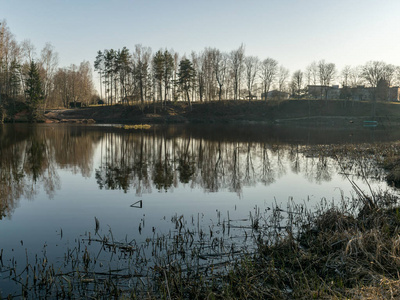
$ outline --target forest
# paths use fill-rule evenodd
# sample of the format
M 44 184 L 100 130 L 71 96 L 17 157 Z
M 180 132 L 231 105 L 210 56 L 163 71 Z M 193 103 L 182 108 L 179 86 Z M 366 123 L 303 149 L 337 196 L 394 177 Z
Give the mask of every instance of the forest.
M 93 84 L 91 63 L 87 61 L 80 62 L 78 65 L 72 64 L 67 67 L 59 67 L 59 56 L 54 47 L 51 43 L 47 43 L 39 52 L 30 40 L 17 41 L 4 19 L 0 24 L 0 122 L 5 116 L 5 111 L 7 108 L 8 113 L 16 113 L 21 110 L 27 109 L 34 119 L 39 111 L 45 111 L 48 107 L 52 108 L 57 107 L 68 107 L 69 102 L 82 102 L 89 105 L 96 92 Z
M 268 57 L 264 59 L 246 54 L 244 43 L 228 53 L 208 46 L 201 51 L 181 55 L 172 49 L 160 49 L 154 53 L 151 48 L 137 43 L 132 51 L 127 48 L 98 50 L 93 63 L 85 61 L 65 67 L 58 66 L 59 56 L 54 47 L 48 42 L 39 52 L 30 40 L 17 41 L 4 19 L 0 25 L 0 114 L 2 122 L 6 114 L 14 114 L 24 109 L 28 111 L 32 120 L 37 119 L 39 112 L 44 112 L 50 108 L 64 108 L 97 104 L 113 105 L 118 103 L 127 105 L 157 103 L 164 107 L 167 102 L 186 101 L 190 107 L 192 102 L 202 102 L 224 100 L 247 100 L 260 99 L 267 101 L 272 98 L 285 99 L 307 99 L 312 97 L 307 88 L 310 85 L 326 87 L 335 84 L 350 88 L 362 86 L 377 88 L 380 81 L 384 80 L 388 86 L 400 85 L 400 67 L 381 61 L 369 61 L 359 66 L 344 66 L 342 70 L 338 70 L 335 63 L 322 60 L 311 62 L 305 69 L 292 72 L 273 58 Z M 95 70 L 97 79 L 92 78 Z

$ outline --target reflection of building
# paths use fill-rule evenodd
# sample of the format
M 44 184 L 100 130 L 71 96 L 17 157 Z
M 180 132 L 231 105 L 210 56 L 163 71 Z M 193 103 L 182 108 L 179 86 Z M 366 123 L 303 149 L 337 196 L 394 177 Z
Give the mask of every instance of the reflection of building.
M 320 99 L 326 99 L 330 100 L 335 99 L 343 99 L 365 101 L 375 100 L 384 101 L 400 101 L 400 86 L 390 86 L 386 80 L 380 80 L 376 88 L 374 87 L 365 87 L 364 85 L 360 85 L 356 87 L 345 86 L 341 88 L 337 85 L 330 86 L 316 85 L 308 85 L 308 95 L 313 98 Z

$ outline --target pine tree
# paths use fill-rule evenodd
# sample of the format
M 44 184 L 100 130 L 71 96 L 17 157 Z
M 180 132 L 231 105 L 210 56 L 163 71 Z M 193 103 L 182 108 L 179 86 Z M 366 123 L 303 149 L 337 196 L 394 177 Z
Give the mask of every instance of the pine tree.
M 188 100 L 189 105 L 191 108 L 191 103 L 189 95 L 189 91 L 191 90 L 192 86 L 193 79 L 195 76 L 195 71 L 193 67 L 191 62 L 187 59 L 185 58 L 180 61 L 179 68 L 179 74 L 178 72 L 179 81 L 178 81 L 183 91 L 185 91 L 187 100 Z
M 164 57 L 160 49 L 159 51 L 157 51 L 153 58 L 153 71 L 154 77 L 158 85 L 158 89 L 159 89 L 158 93 L 161 103 L 163 102 L 162 91 L 162 86 L 164 75 Z
M 28 106 L 29 110 L 29 118 L 31 122 L 37 121 L 38 117 L 39 106 L 44 99 L 44 93 L 43 91 L 37 64 L 33 61 L 32 61 L 29 68 L 26 81 L 26 88 L 25 92 Z

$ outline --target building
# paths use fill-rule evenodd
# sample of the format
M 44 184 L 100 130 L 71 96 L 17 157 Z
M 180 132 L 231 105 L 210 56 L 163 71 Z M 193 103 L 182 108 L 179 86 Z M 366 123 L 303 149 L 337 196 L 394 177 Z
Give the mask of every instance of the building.
M 283 92 L 276 90 L 272 90 L 267 93 L 267 99 L 281 99 L 286 100 L 290 98 L 290 94 L 285 92 Z M 262 93 L 261 95 L 261 99 L 264 100 L 265 100 L 266 97 L 265 93 Z
M 393 102 L 400 101 L 400 86 L 390 86 L 386 80 L 380 80 L 376 88 L 374 87 L 365 87 L 364 85 L 360 85 L 356 87 L 345 86 L 341 88 L 337 85 L 330 86 L 316 85 L 308 85 L 307 89 L 309 97 L 317 99 L 324 99 L 328 100 L 341 99 L 363 101 L 369 101 L 373 100 L 384 101 L 391 101 Z

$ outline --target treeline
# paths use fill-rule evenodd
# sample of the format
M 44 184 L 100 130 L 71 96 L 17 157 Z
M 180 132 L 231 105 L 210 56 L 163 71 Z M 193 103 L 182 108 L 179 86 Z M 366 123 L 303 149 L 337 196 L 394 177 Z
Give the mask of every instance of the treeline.
M 0 109 L 8 104 L 14 105 L 19 102 L 26 103 L 32 112 L 49 107 L 67 107 L 70 102 L 81 102 L 87 104 L 91 103 L 95 90 L 93 85 L 91 64 L 87 61 L 82 62 L 78 65 L 73 64 L 68 67 L 58 67 L 58 54 L 52 45 L 47 43 L 38 54 L 35 47 L 28 39 L 21 42 L 17 41 L 7 25 L 6 21 L 2 20 L 0 24 Z
M 266 101 L 271 98 L 296 98 L 309 97 L 307 86 L 312 85 L 328 86 L 334 83 L 349 87 L 364 85 L 375 88 L 382 79 L 389 85 L 400 85 L 400 67 L 380 61 L 370 61 L 360 66 L 345 66 L 340 72 L 334 63 L 323 60 L 311 62 L 304 70 L 297 70 L 292 73 L 272 57 L 263 59 L 246 54 L 244 44 L 227 53 L 215 48 L 206 48 L 202 51 L 181 56 L 173 50 L 161 49 L 153 53 L 151 48 L 137 44 L 132 51 L 126 48 L 98 51 L 93 67 L 99 73 L 100 97 L 105 104 L 126 103 L 160 103 L 164 106 L 166 102 L 183 100 L 188 102 L 197 101 L 252 99 L 260 98 Z M 58 55 L 51 44 L 46 44 L 38 54 L 35 47 L 28 39 L 18 43 L 4 20 L 0 25 L 0 122 L 4 117 L 4 105 L 27 104 L 34 119 L 38 111 L 50 107 L 68 107 L 72 102 L 87 105 L 98 102 L 92 79 L 92 68 L 90 63 L 86 61 L 66 67 L 58 67 Z
M 398 85 L 400 81 L 400 67 L 380 61 L 370 61 L 360 66 L 345 66 L 340 72 L 334 63 L 323 60 L 311 62 L 304 70 L 297 70 L 291 74 L 288 69 L 281 65 L 274 58 L 259 59 L 258 57 L 246 55 L 244 44 L 228 53 L 214 48 L 206 48 L 200 52 L 193 52 L 189 55 L 181 56 L 173 50 L 161 49 L 153 54 L 150 48 L 138 44 L 132 52 L 125 47 L 123 49 L 98 51 L 94 66 L 99 75 L 101 91 L 101 97 L 109 104 L 121 102 L 129 103 L 151 101 L 164 104 L 168 101 L 187 100 L 189 104 L 193 101 L 229 100 L 246 99 L 250 100 L 259 98 L 266 100 L 270 97 L 284 98 L 291 97 L 297 98 L 309 97 L 307 89 L 308 85 L 315 85 L 328 86 L 334 83 L 347 87 L 356 87 L 362 85 L 370 87 L 377 87 L 379 80 L 385 80 L 388 85 Z

